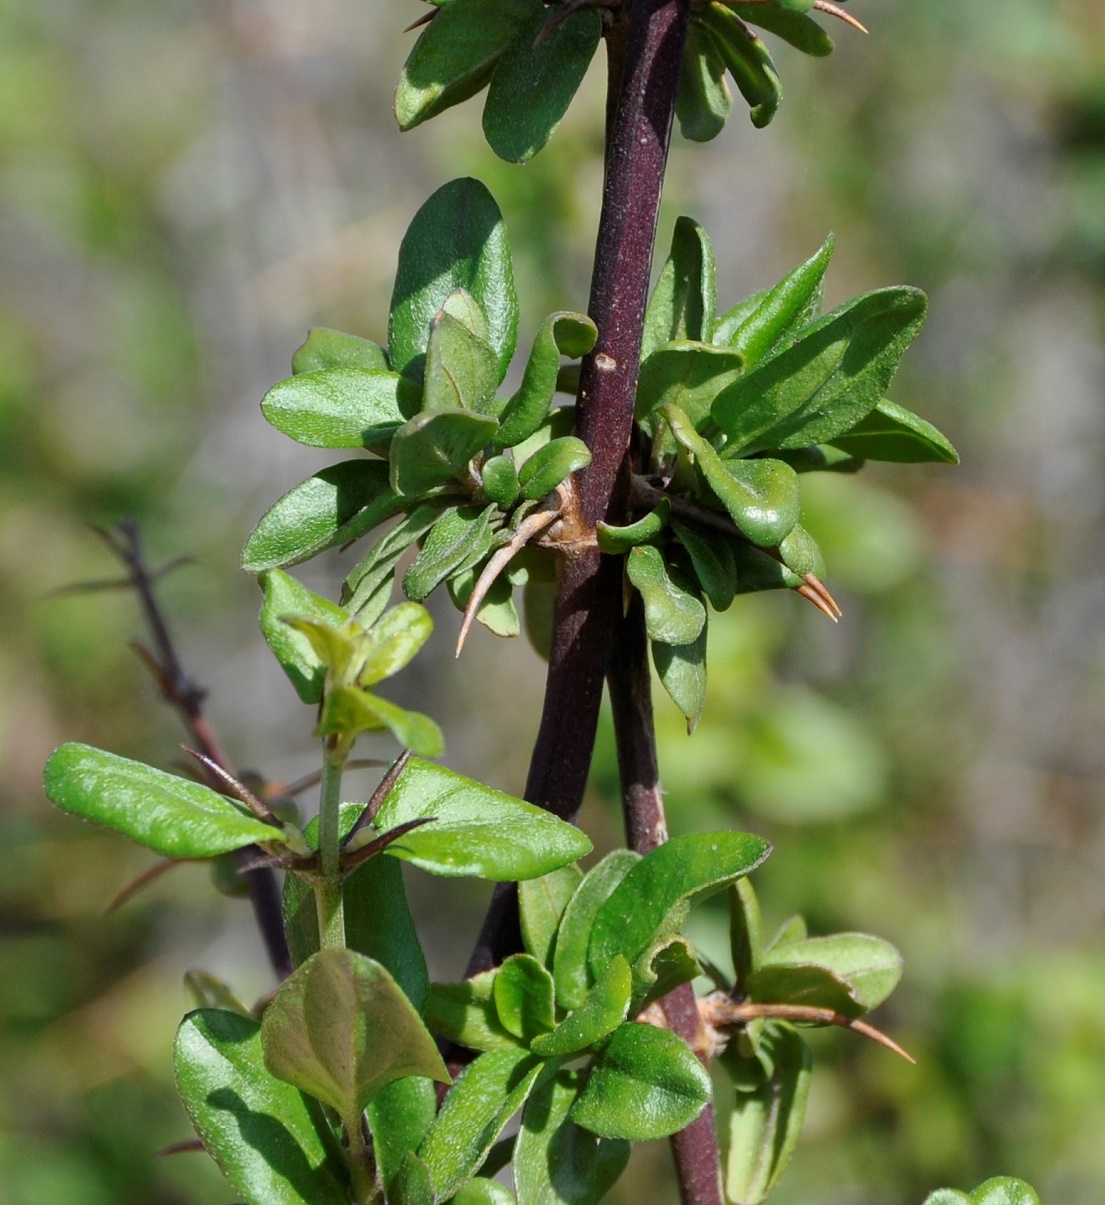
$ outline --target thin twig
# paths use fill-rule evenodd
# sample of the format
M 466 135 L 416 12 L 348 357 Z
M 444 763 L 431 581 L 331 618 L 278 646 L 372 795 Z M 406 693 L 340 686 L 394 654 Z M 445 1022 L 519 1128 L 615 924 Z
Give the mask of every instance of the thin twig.
M 237 778 L 217 763 L 199 751 L 185 745 L 181 745 L 184 750 L 206 768 L 226 787 L 243 802 L 258 819 L 265 823 L 281 829 L 285 828 L 285 822 L 275 815 L 268 806 Z
M 157 862 L 134 878 L 117 891 L 105 907 L 104 914 L 110 914 L 118 909 L 139 891 L 183 863 L 180 859 L 164 859 Z

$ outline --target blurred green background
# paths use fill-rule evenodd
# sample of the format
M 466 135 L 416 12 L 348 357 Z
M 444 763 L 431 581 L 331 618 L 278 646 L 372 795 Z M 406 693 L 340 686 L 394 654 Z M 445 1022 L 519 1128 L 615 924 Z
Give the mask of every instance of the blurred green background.
M 919 1060 L 914 1069 L 844 1033 L 821 1035 L 805 1141 L 776 1198 L 780 1205 L 917 1205 L 939 1183 L 969 1187 L 999 1171 L 1032 1180 L 1046 1205 L 1099 1205 L 1105 1197 L 1105 251 L 1105 5 L 1088 0 L 855 0 L 869 38 L 836 28 L 837 54 L 819 63 L 779 50 L 786 101 L 768 132 L 754 132 L 741 111 L 707 148 L 675 142 L 660 239 L 682 211 L 701 219 L 716 241 L 723 304 L 770 283 L 837 231 L 828 302 L 886 283 L 916 283 L 931 295 L 931 320 L 895 383 L 894 398 L 939 423 L 962 451 L 960 469 L 904 467 L 812 482 L 805 522 L 822 542 L 845 620 L 836 630 L 793 595 L 745 598 L 712 623 L 710 704 L 693 739 L 664 698 L 657 701 L 673 831 L 745 826 L 771 838 L 777 851 L 756 879 L 770 925 L 801 909 L 815 929 L 870 928 L 904 950 L 907 976 L 880 1020 Z M 160 589 L 187 667 L 210 689 L 209 710 L 237 764 L 287 782 L 314 766 L 310 721 L 256 634 L 257 587 L 237 570 L 237 550 L 265 506 L 324 461 L 266 428 L 256 404 L 312 323 L 383 337 L 398 238 L 425 195 L 453 174 L 476 173 L 497 193 L 513 235 L 526 344 L 546 311 L 585 305 L 601 175 L 601 73 L 595 70 L 551 147 L 525 169 L 498 164 L 483 144 L 472 104 L 402 137 L 390 118 L 390 91 L 422 7 L 413 0 L 49 0 L 0 0 L 0 606 L 0 902 L 0 1201 L 7 1205 L 224 1205 L 232 1196 L 203 1156 L 154 1154 L 191 1133 L 172 1090 L 170 1047 L 190 967 L 222 973 L 248 999 L 271 986 L 245 905 L 214 894 L 205 868 L 182 867 L 109 916 L 104 905 L 152 857 L 51 812 L 41 793 L 41 764 L 57 742 L 76 738 L 168 766 L 183 736 L 126 644 L 141 633 L 136 603 L 124 593 L 50 595 L 57 587 L 114 574 L 107 552 L 85 525 L 137 516 L 154 559 L 193 555 Z M 439 610 L 440 641 L 396 682 L 396 696 L 443 721 L 454 767 L 520 792 L 540 699 L 541 667 L 528 648 L 477 633 L 458 665 L 449 654 L 458 617 Z M 488 890 L 410 877 L 417 914 L 436 976 L 460 972 Z M 601 849 L 618 841 L 612 741 L 604 729 L 586 819 Z M 663 1143 L 641 1148 L 613 1200 L 675 1201 Z M 346 562 L 339 555 L 304 572 L 314 588 L 335 590 Z M 702 912 L 694 933 L 708 950 L 722 938 L 720 913 Z

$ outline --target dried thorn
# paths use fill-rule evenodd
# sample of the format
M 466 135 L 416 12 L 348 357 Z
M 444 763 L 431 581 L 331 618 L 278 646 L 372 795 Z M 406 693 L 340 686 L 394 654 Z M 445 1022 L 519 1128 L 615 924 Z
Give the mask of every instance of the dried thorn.
M 824 599 L 810 585 L 803 585 L 794 588 L 796 593 L 808 600 L 824 614 L 836 624 L 838 621 L 838 616 Z
M 276 855 L 261 855 L 242 857 L 237 868 L 238 874 L 245 875 L 257 870 L 272 869 L 305 871 L 316 869 L 320 863 L 319 854 L 315 853 L 306 858 L 288 854 Z
M 345 846 L 361 828 L 373 821 L 384 801 L 410 759 L 412 752 L 405 748 L 392 764 L 375 789 L 372 795 L 342 843 Z
M 158 1157 L 175 1155 L 185 1153 L 189 1153 L 200 1152 L 204 1150 L 203 1143 L 198 1139 L 188 1139 L 180 1142 L 168 1145 L 155 1152 Z
M 179 865 L 181 861 L 172 859 L 162 859 L 127 883 L 113 896 L 104 909 L 105 915 L 113 913 L 143 888 Z
M 853 1018 L 829 1008 L 791 1004 L 778 1004 L 745 1002 L 741 1003 L 719 1002 L 713 1005 L 717 1026 L 729 1026 L 743 1024 L 753 1020 L 772 1018 L 810 1024 L 831 1025 L 852 1030 L 883 1046 L 915 1066 L 917 1061 L 886 1034 L 869 1023 L 857 1018 Z
M 156 568 L 148 572 L 147 579 L 151 582 L 156 581 L 178 568 L 195 563 L 195 557 L 189 554 L 182 554 L 171 558 Z
M 199 751 L 185 745 L 183 750 L 207 769 L 214 777 L 226 786 L 263 822 L 282 830 L 286 824 L 272 812 L 270 808 L 239 780 L 211 758 Z
M 860 32 L 865 34 L 869 32 L 866 27 L 848 12 L 828 0 L 815 0 L 813 6 L 815 10 L 824 12 L 840 19 Z
M 154 679 L 165 698 L 171 700 L 171 683 L 164 667 L 152 652 L 137 640 L 129 640 L 128 645 L 137 656 Z
M 365 861 L 381 852 L 394 842 L 413 830 L 435 820 L 435 817 L 422 817 L 411 820 L 385 832 L 363 846 L 347 854 L 343 854 L 341 861 L 342 874 L 346 874 Z
M 812 573 L 805 575 L 803 580 L 809 584 L 824 600 L 834 611 L 837 617 L 842 617 L 843 613 L 836 601 L 822 582 Z
M 417 19 L 405 28 L 402 32 L 410 32 L 422 26 L 429 24 L 437 15 L 439 10 L 435 8 Z

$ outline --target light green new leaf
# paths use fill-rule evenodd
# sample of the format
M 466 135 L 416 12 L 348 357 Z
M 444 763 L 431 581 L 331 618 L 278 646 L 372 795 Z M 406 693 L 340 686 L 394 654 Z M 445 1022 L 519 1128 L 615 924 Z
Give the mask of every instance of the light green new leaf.
M 622 955 L 631 963 L 662 938 L 676 934 L 694 905 L 754 869 L 767 857 L 771 847 L 766 841 L 750 834 L 735 832 L 719 832 L 679 836 L 665 843 L 633 865 L 598 911 L 591 930 L 588 958 L 592 974 L 598 977 L 616 955 Z
M 435 1205 L 435 1198 L 428 1168 L 417 1156 L 414 1151 L 406 1153 L 392 1179 L 387 1182 L 386 1205 Z
M 703 341 L 708 339 L 713 328 L 716 305 L 716 270 L 712 244 L 705 229 L 690 217 L 680 216 L 675 225 L 670 253 L 661 271 L 647 307 L 642 347 L 642 363 L 663 345 L 672 341 Z
M 577 865 L 568 865 L 543 876 L 520 883 L 518 889 L 521 930 L 526 951 L 551 970 L 558 929 L 566 907 L 582 881 L 583 873 Z
M 936 1190 L 926 1197 L 923 1205 L 973 1205 L 973 1198 L 966 1193 L 953 1189 L 945 1188 Z
M 686 1127 L 701 1112 L 711 1097 L 710 1075 L 687 1044 L 672 1032 L 644 1024 L 626 1023 L 620 1026 L 593 1060 L 586 1085 L 569 1112 L 571 1121 L 601 1136 L 639 1141 L 665 1137 Z
M 499 382 L 498 361 L 495 351 L 463 321 L 444 307 L 435 317 L 427 351 L 422 410 L 445 409 L 452 407 L 479 410 L 493 394 Z M 446 303 L 447 307 L 454 298 L 466 297 L 478 315 L 478 325 L 485 330 L 486 326 L 474 302 L 464 290 L 457 290 Z M 462 308 L 454 302 L 453 309 Z
M 542 12 L 541 0 L 450 0 L 422 32 L 403 67 L 395 95 L 395 114 L 401 129 L 407 130 L 478 93 L 486 84 L 501 55 L 534 14 Z
M 233 1012 L 206 1008 L 186 1015 L 179 1028 L 174 1047 L 174 1063 L 178 1092 L 202 1142 L 234 1190 L 250 1205 L 347 1205 L 349 1197 L 344 1162 L 337 1146 L 326 1134 L 326 1122 L 317 1106 L 305 1099 L 299 1090 L 269 1074 L 263 1062 L 259 1023 Z
M 726 454 L 776 448 L 799 448 L 830 442 L 854 428 L 881 400 L 904 352 L 923 326 L 926 307 L 925 295 L 911 288 L 891 288 L 870 293 L 841 307 L 805 328 L 792 343 L 773 353 L 721 393 L 713 405 L 713 418 L 729 439 Z
M 568 1113 L 582 1085 L 582 1072 L 561 1072 L 534 1090 L 526 1104 L 512 1162 L 519 1205 L 596 1205 L 620 1176 L 629 1158 L 630 1144 L 624 1140 L 599 1138 L 568 1119 Z
M 784 970 L 802 971 L 807 968 L 824 968 L 846 986 L 854 1004 L 862 1011 L 874 1009 L 888 997 L 900 981 L 903 965 L 901 956 L 894 946 L 880 938 L 860 933 L 839 933 L 828 936 L 808 938 L 774 945 L 764 953 L 761 965 L 749 980 L 749 992 L 753 999 L 766 1000 L 767 982 L 774 979 L 781 984 Z M 795 1002 L 817 1004 L 819 1000 L 806 996 Z M 775 1001 L 792 997 L 774 996 Z M 855 1012 L 855 1007 L 841 1011 Z
M 1012 1177 L 997 1177 L 988 1180 L 973 1191 L 970 1196 L 973 1205 L 1040 1205 L 1039 1197 L 1031 1187 L 1023 1181 Z
M 552 976 L 539 961 L 529 954 L 517 954 L 509 957 L 502 963 L 494 982 L 493 997 L 499 1020 L 508 1031 L 528 1044 L 538 1035 L 549 1033 L 555 1026 L 554 990 Z
M 681 63 L 680 78 L 676 104 L 676 115 L 682 136 L 690 141 L 707 142 L 717 136 L 725 126 L 732 109 L 732 97 L 725 79 L 725 63 L 712 38 L 702 26 L 692 21 L 688 28 L 686 45 Z
M 702 629 L 695 641 L 685 644 L 670 644 L 655 640 L 651 641 L 652 656 L 657 673 L 665 690 L 686 719 L 688 735 L 693 733 L 703 713 L 707 697 L 707 626 L 705 622 Z
M 447 1200 L 480 1169 L 488 1152 L 506 1123 L 524 1103 L 543 1064 L 525 1049 L 489 1051 L 476 1058 L 455 1082 L 418 1153 L 429 1169 L 437 1200 Z
M 485 186 L 472 178 L 461 178 L 443 185 L 420 208 L 402 241 L 391 305 L 389 328 L 389 350 L 394 370 L 417 381 L 423 380 L 427 347 L 436 316 L 456 289 L 464 289 L 474 298 L 487 322 L 488 342 L 498 357 L 500 382 L 505 374 L 515 347 L 518 313 L 510 253 L 501 212 Z M 475 5 L 487 9 L 486 18 L 502 29 L 509 28 L 512 0 L 474 0 Z M 453 0 L 427 31 L 427 35 L 444 17 L 474 6 L 472 0 Z M 541 0 L 524 0 L 528 11 L 534 11 Z
M 430 817 L 435 821 L 412 831 L 389 846 L 387 852 L 432 872 L 446 876 L 475 875 L 497 881 L 510 881 L 537 877 L 586 855 L 592 843 L 581 831 L 539 808 L 446 769 L 414 758 L 408 763 L 377 814 L 376 825 L 382 832 L 417 818 Z
M 582 1004 L 568 1015 L 553 1031 L 533 1037 L 530 1044 L 533 1052 L 544 1058 L 566 1057 L 591 1048 L 616 1029 L 626 1018 L 630 1004 L 632 977 L 629 965 L 624 958 L 617 956 L 591 989 Z
M 307 636 L 286 622 L 288 618 L 306 618 L 339 630 L 350 618 L 344 609 L 309 590 L 294 578 L 279 569 L 264 572 L 259 579 L 264 591 L 264 600 L 260 615 L 260 627 L 266 641 L 303 702 L 313 704 L 321 700 L 327 667 Z
M 515 1205 L 516 1197 L 504 1185 L 485 1177 L 475 1177 L 464 1184 L 451 1199 L 452 1205 Z
M 436 984 L 431 985 L 423 1014 L 426 1023 L 433 1033 L 468 1049 L 480 1051 L 511 1049 L 516 1050 L 524 1046 L 519 1038 L 506 1029 L 499 1017 L 495 1004 L 494 989 L 499 970 L 495 969 L 474 975 L 458 983 Z
M 642 364 L 637 392 L 635 409 L 638 419 L 647 423 L 654 410 L 671 403 L 684 411 L 697 429 L 709 420 L 711 408 L 718 395 L 744 372 L 746 364 L 743 352 L 702 342 L 683 340 L 666 343 L 655 350 Z
M 398 430 L 392 442 L 389 459 L 391 488 L 398 494 L 417 498 L 442 485 L 464 479 L 467 474 L 468 464 L 492 439 L 498 428 L 496 419 L 461 409 L 424 410 Z
M 401 509 L 403 503 L 390 488 L 387 463 L 362 459 L 345 461 L 320 471 L 285 494 L 265 513 L 252 532 L 242 553 L 242 568 L 253 573 L 300 563 L 327 549 L 359 538 L 372 528 Z
M 271 1073 L 333 1107 L 346 1124 L 358 1118 L 367 1105 L 387 1084 L 410 1075 L 430 1078 L 443 1083 L 452 1082 L 433 1039 L 401 988 L 383 966 L 349 949 L 326 949 L 312 956 L 283 983 L 265 1010 L 261 1033 L 265 1064 Z
M 67 743 L 56 749 L 47 762 L 44 774 L 45 793 L 59 809 L 114 830 L 170 859 L 210 858 L 256 843 L 285 843 L 285 831 L 255 818 L 245 807 L 198 783 L 83 744 Z
M 725 5 L 715 0 L 696 11 L 694 19 L 702 24 L 714 38 L 718 51 L 750 109 L 750 118 L 755 128 L 762 128 L 770 123 L 781 101 L 782 91 L 777 71 L 765 44 Z
M 309 331 L 306 341 L 293 354 L 292 367 L 294 375 L 325 371 L 337 368 L 349 368 L 375 370 L 387 370 L 389 366 L 385 350 L 376 343 L 365 338 L 328 328 L 314 328 Z
M 725 0 L 726 4 L 743 20 L 766 30 L 781 38 L 802 52 L 815 57 L 824 57 L 831 53 L 834 47 L 832 39 L 817 22 L 807 15 L 806 11 L 811 5 L 802 0 L 792 8 L 778 3 L 744 2 L 740 0 Z
M 370 686 L 400 672 L 415 656 L 432 634 L 433 621 L 427 610 L 416 602 L 401 603 L 384 613 L 366 633 L 364 657 L 357 675 L 358 684 Z
M 872 411 L 849 431 L 833 440 L 833 446 L 853 457 L 901 463 L 939 462 L 957 464 L 960 458 L 954 447 L 938 429 L 919 416 L 885 398 L 880 400 Z
M 774 1022 L 765 1025 L 759 1043 L 761 1060 L 771 1068 L 766 1080 L 753 1091 L 738 1091 L 729 1124 L 730 1144 L 726 1172 L 726 1195 L 736 1205 L 760 1205 L 773 1190 L 783 1173 L 798 1142 L 808 1095 L 812 1058 L 804 1041 L 790 1025 Z
M 466 571 L 485 558 L 492 549 L 495 533 L 490 523 L 499 510 L 494 504 L 487 506 L 468 504 L 445 511 L 429 532 L 418 555 L 403 577 L 402 588 L 409 598 L 422 601 L 442 582 L 453 575 Z
M 489 145 L 501 159 L 514 163 L 525 163 L 545 146 L 570 104 L 600 43 L 603 22 L 597 9 L 586 8 L 571 14 L 544 38 L 539 38 L 550 17 L 547 9 L 537 12 L 502 54 L 492 74 L 483 113 L 483 130 Z
M 444 501 L 432 504 L 428 503 L 415 507 L 399 522 L 380 538 L 367 555 L 349 574 L 343 587 L 342 602 L 362 625 L 371 625 L 387 605 L 390 595 L 390 586 L 396 563 L 403 553 L 436 523 L 449 504 Z
M 381 369 L 336 368 L 294 376 L 273 386 L 266 394 L 261 404 L 263 415 L 271 425 L 301 444 L 323 448 L 359 448 L 387 442 L 418 408 L 418 389 L 395 373 Z
M 522 463 L 518 470 L 520 493 L 523 498 L 535 501 L 544 498 L 572 473 L 587 466 L 591 460 L 590 450 L 581 440 L 573 436 L 566 436 L 550 441 L 538 449 Z
M 689 583 L 666 563 L 660 550 L 652 545 L 640 545 L 631 549 L 626 561 L 626 572 L 630 581 L 640 594 L 644 605 L 646 630 L 653 640 L 675 645 L 692 644 L 701 633 L 706 623 L 706 609 Z
M 757 308 L 770 290 L 764 289 L 745 298 L 716 319 L 710 341 L 719 346 L 728 346 L 736 333 L 747 319 Z
M 371 692 L 352 686 L 343 686 L 327 692 L 315 734 L 323 737 L 335 734 L 351 738 L 362 732 L 389 730 L 403 746 L 422 757 L 432 758 L 441 757 L 445 748 L 444 736 L 436 722 L 422 713 L 407 710 Z

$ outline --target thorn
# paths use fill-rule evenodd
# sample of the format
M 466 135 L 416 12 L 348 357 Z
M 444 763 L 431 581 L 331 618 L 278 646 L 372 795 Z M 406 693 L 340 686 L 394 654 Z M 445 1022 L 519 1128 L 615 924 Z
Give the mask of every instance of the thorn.
M 178 860 L 170 859 L 164 859 L 156 863 L 128 882 L 113 896 L 104 909 L 105 915 L 109 915 L 118 909 L 139 891 L 182 863 Z
M 168 1145 L 155 1152 L 158 1157 L 165 1156 L 170 1156 L 183 1153 L 190 1153 L 204 1151 L 203 1143 L 198 1139 L 187 1139 L 180 1142 Z
M 848 12 L 829 0 L 815 0 L 813 6 L 815 10 L 827 13 L 840 19 L 866 35 L 869 31 L 866 27 Z
M 226 786 L 253 812 L 256 817 L 265 823 L 280 829 L 285 827 L 284 822 L 272 812 L 270 808 L 240 781 L 212 759 L 197 750 L 182 744 L 182 748 Z
M 366 844 L 347 854 L 343 854 L 341 861 L 341 870 L 344 875 L 368 859 L 380 853 L 390 845 L 412 830 L 434 821 L 437 817 L 422 817 L 413 819 L 383 833 Z
M 295 855 L 262 855 L 242 857 L 238 865 L 238 874 L 245 875 L 258 870 L 273 869 L 303 871 L 316 870 L 320 863 L 319 855 L 315 853 L 308 857 L 302 857 Z
M 838 621 L 838 616 L 829 605 L 814 588 L 808 585 L 803 585 L 794 588 L 796 593 L 805 598 L 836 624 Z
M 753 1020 L 771 1018 L 807 1024 L 831 1025 L 852 1030 L 883 1046 L 915 1066 L 917 1061 L 886 1034 L 869 1023 L 825 1007 L 781 1003 L 777 1004 L 765 1003 L 716 1001 L 708 997 L 700 1003 L 708 1006 L 714 1016 L 706 1018 L 717 1026 L 743 1025 Z
M 422 26 L 429 24 L 437 15 L 439 10 L 435 8 L 417 19 L 407 26 L 402 32 L 410 32 Z
M 825 586 L 813 573 L 806 574 L 803 580 L 807 582 L 828 604 L 833 610 L 838 618 L 843 616 L 843 612 L 833 597 Z
M 372 795 L 342 843 L 345 846 L 361 828 L 373 821 L 380 808 L 412 756 L 410 749 L 404 749 L 390 767 L 374 790 Z

